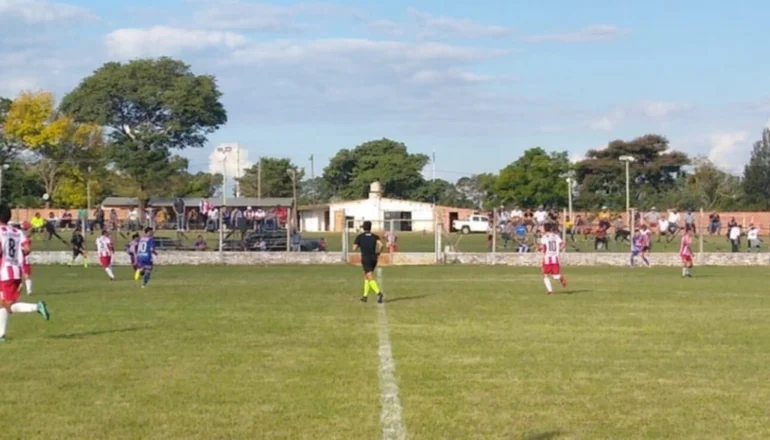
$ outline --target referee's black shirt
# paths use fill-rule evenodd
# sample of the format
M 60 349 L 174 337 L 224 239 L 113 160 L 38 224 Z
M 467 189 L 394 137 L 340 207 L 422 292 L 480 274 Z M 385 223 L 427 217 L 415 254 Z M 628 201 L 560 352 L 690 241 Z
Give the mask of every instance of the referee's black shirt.
M 354 244 L 358 246 L 360 250 L 362 257 L 366 257 L 377 258 L 377 243 L 380 239 L 377 235 L 370 232 L 364 232 L 356 237 Z

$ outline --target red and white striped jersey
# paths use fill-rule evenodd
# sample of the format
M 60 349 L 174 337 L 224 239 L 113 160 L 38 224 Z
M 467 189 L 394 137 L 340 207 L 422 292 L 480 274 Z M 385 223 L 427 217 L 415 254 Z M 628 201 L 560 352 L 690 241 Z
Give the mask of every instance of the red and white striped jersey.
M 22 248 L 24 242 L 27 238 L 23 232 L 10 226 L 0 226 L 0 251 L 2 254 L 0 257 L 0 281 L 20 280 L 22 276 L 22 265 L 24 261 L 23 249 Z
M 102 235 L 96 239 L 96 245 L 99 258 L 100 257 L 110 257 L 113 255 L 114 251 L 113 245 L 111 239 L 107 236 Z
M 550 232 L 543 235 L 540 241 L 541 251 L 543 254 L 543 264 L 559 264 L 559 256 L 560 256 L 562 240 L 560 236 L 554 233 Z
M 681 239 L 679 252 L 680 256 L 692 256 L 691 244 L 692 246 L 692 237 L 689 235 L 683 235 Z
M 28 253 L 24 254 L 23 263 L 25 265 L 30 265 L 29 256 L 31 252 L 31 239 L 29 236 L 26 236 L 24 242 L 23 240 L 22 247 L 26 247 L 30 250 Z

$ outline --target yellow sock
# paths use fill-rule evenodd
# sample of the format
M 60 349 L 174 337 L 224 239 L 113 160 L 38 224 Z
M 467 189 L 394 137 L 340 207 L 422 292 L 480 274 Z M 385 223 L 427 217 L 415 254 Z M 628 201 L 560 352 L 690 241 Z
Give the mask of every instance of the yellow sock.
M 375 293 L 375 294 L 379 294 L 380 292 L 380 290 L 376 280 L 371 280 L 370 279 L 369 284 L 371 291 Z
M 370 291 L 370 285 L 368 281 L 366 280 L 365 279 L 364 287 L 364 291 L 363 296 L 366 297 L 369 295 Z

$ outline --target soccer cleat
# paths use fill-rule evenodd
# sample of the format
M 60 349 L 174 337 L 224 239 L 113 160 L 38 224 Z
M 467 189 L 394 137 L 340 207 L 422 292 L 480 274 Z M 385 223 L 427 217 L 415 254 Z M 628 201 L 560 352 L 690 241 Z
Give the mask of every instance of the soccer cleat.
M 381 291 L 377 296 L 377 303 L 379 304 L 383 304 L 384 302 L 384 295 Z
M 368 297 L 366 296 L 362 296 L 360 300 L 360 301 L 365 303 L 368 302 Z
M 134 280 L 137 281 L 140 279 L 141 275 L 141 271 L 137 270 L 134 275 Z
M 0 337 L 0 343 L 7 342 L 7 339 L 4 337 Z
M 43 316 L 43 317 L 46 321 L 50 320 L 50 312 L 48 311 L 46 303 L 44 301 L 40 301 L 37 305 L 37 312 Z

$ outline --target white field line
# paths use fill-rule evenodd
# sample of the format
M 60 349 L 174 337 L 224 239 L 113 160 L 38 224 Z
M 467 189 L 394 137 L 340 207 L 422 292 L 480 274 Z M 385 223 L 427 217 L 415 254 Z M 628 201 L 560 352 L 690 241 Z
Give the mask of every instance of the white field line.
M 399 396 L 399 390 L 396 378 L 396 370 L 389 334 L 387 315 L 384 304 L 378 305 L 379 313 L 379 356 L 380 360 L 379 373 L 381 396 L 381 414 L 382 440 L 406 440 L 407 432 L 402 416 L 402 407 Z
M 403 410 L 399 395 L 399 390 L 396 375 L 396 368 L 392 353 L 392 348 L 390 340 L 387 314 L 385 304 L 378 304 L 379 332 L 379 374 L 380 384 L 382 440 L 407 440 L 407 432 L 402 416 Z M 382 287 L 382 272 L 378 269 L 377 277 Z

